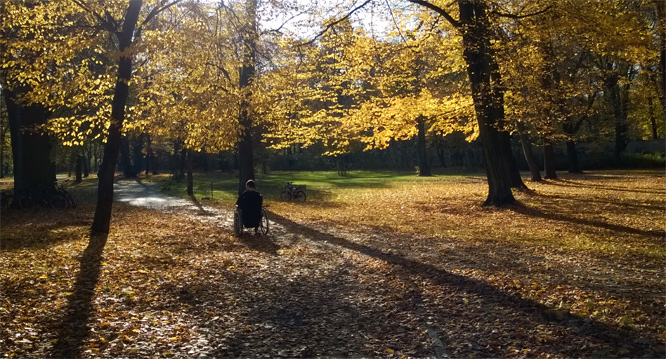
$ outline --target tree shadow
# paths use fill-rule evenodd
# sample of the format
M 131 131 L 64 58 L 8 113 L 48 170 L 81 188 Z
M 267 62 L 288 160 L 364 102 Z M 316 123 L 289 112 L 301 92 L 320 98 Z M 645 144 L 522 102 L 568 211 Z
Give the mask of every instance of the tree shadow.
M 277 251 L 280 247 L 274 242 L 270 234 L 270 233 L 266 235 L 256 234 L 253 233 L 253 229 L 245 229 L 241 235 L 237 237 L 246 247 L 252 250 L 265 253 L 273 256 L 277 256 Z
M 612 231 L 649 237 L 662 240 L 664 236 L 664 230 L 645 230 L 621 225 L 608 223 L 600 221 L 584 219 L 557 213 L 547 213 L 535 208 L 528 207 L 519 203 L 510 207 L 513 211 L 527 216 L 543 218 L 544 219 L 570 223 L 592 227 L 600 228 Z
M 532 324 L 540 324 L 556 326 L 573 336 L 592 338 L 611 350 L 619 350 L 623 348 L 632 348 L 632 355 L 640 356 L 657 357 L 663 356 L 662 349 L 658 342 L 648 338 L 642 337 L 635 330 L 614 328 L 600 322 L 586 318 L 582 318 L 567 311 L 554 309 L 533 300 L 527 299 L 521 296 L 505 292 L 487 282 L 451 273 L 435 266 L 394 254 L 389 250 L 382 250 L 358 243 L 320 231 L 292 221 L 274 213 L 272 219 L 282 225 L 289 231 L 301 233 L 313 241 L 326 242 L 330 244 L 351 250 L 388 263 L 402 270 L 408 276 L 414 275 L 434 282 L 444 287 L 452 287 L 459 291 L 470 293 L 480 298 L 484 302 L 483 306 L 488 310 L 509 308 L 513 315 Z M 413 305 L 420 305 L 417 300 Z
M 200 201 L 196 199 L 197 198 L 193 195 L 191 195 L 189 196 L 193 204 L 199 209 L 199 213 L 200 215 L 209 216 L 213 216 L 214 214 L 204 208 Z
M 596 184 L 587 182 L 583 183 L 571 180 L 558 178 L 559 179 L 549 180 L 544 183 L 559 186 L 569 187 L 590 188 L 595 188 L 616 191 L 639 193 L 653 194 L 658 195 L 662 195 L 666 194 L 666 190 L 660 189 L 649 190 L 643 189 L 626 187 L 614 186 L 603 184 Z
M 59 326 L 56 342 L 53 348 L 51 357 L 58 358 L 75 358 L 81 356 L 81 350 L 90 333 L 89 322 L 94 309 L 93 304 L 94 291 L 100 276 L 102 255 L 108 236 L 104 234 L 91 235 L 89 244 L 82 254 L 80 261 L 80 269 L 75 281 L 72 293 L 68 298 L 64 316 Z

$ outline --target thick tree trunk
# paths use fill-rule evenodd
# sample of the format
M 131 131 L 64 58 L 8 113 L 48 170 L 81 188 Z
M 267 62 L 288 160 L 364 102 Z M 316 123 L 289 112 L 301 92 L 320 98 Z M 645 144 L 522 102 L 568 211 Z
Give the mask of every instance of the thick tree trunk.
M 502 141 L 504 149 L 504 161 L 506 162 L 506 166 L 509 171 L 509 174 L 511 182 L 511 187 L 522 190 L 527 189 L 527 187 L 522 180 L 512 149 L 511 144 L 511 135 L 505 131 L 501 131 L 500 134 Z
M 544 178 L 549 179 L 556 179 L 557 177 L 555 166 L 555 160 L 554 149 L 552 143 L 548 140 L 544 139 L 544 143 L 543 147 L 544 153 L 544 171 L 545 173 Z
M 55 165 L 50 159 L 51 144 L 49 136 L 39 133 L 31 132 L 28 128 L 45 123 L 47 119 L 47 112 L 42 106 L 36 105 L 25 106 L 17 103 L 15 99 L 16 93 L 5 88 L 3 92 L 8 111 L 12 152 L 14 163 L 14 190 L 13 205 L 17 205 L 21 196 L 30 196 L 37 202 L 44 198 L 55 181 Z
M 489 188 L 489 193 L 484 205 L 489 206 L 501 206 L 515 202 L 512 190 L 510 170 L 507 165 L 507 154 L 501 135 L 496 126 L 503 118 L 502 113 L 494 103 L 491 79 L 492 63 L 489 36 L 489 21 L 485 13 L 485 4 L 481 2 L 460 0 L 459 4 L 464 50 L 464 56 L 470 81 L 477 120 L 479 127 L 479 136 L 482 143 Z
M 566 143 L 568 162 L 569 169 L 569 173 L 580 173 L 582 172 L 579 165 L 577 152 L 576 147 L 576 143 L 572 140 L 567 140 Z
M 249 87 L 255 75 L 257 26 L 257 0 L 246 0 L 245 2 L 249 23 L 246 27 L 244 32 L 243 57 L 243 64 L 240 69 L 239 84 L 241 91 L 246 91 L 245 96 L 241 103 L 239 119 L 239 124 L 241 128 L 241 135 L 238 147 L 239 183 L 238 190 L 239 196 L 245 189 L 245 182 L 250 179 L 255 179 L 254 165 L 252 132 L 253 128 L 253 119 L 250 113 L 249 91 Z
M 118 74 L 112 102 L 111 122 L 106 144 L 104 150 L 104 155 L 99 175 L 97 201 L 93 223 L 91 227 L 91 233 L 109 233 L 113 199 L 113 186 L 115 171 L 119 153 L 120 142 L 125 114 L 125 107 L 129 92 L 129 84 L 132 72 L 132 58 L 127 56 L 121 56 L 118 63 Z M 125 16 L 122 32 L 118 34 L 119 46 L 121 53 L 131 45 L 138 17 L 142 4 L 142 0 L 131 0 Z M 91 236 L 91 240 L 97 236 Z
M 426 149 L 426 134 L 425 121 L 422 117 L 417 120 L 418 131 L 417 140 L 417 155 L 419 163 L 419 176 L 432 176 L 430 165 L 428 161 Z

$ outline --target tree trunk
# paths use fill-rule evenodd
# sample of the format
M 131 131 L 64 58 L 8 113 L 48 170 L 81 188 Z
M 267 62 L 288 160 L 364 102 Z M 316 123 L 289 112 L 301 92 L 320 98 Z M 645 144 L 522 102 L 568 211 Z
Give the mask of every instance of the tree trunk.
M 79 153 L 78 153 L 74 156 L 76 157 L 75 174 L 75 183 L 81 183 L 82 181 L 83 175 L 82 166 L 83 160 L 83 156 Z
M 653 103 L 653 99 L 651 95 L 649 98 L 648 96 L 648 103 L 650 122 L 651 126 L 652 138 L 654 140 L 658 139 L 658 132 L 657 121 L 654 112 Z
M 14 189 L 13 206 L 18 205 L 18 200 L 23 196 L 30 196 L 37 202 L 44 198 L 55 181 L 55 164 L 50 160 L 51 142 L 47 135 L 26 130 L 33 126 L 45 123 L 47 119 L 47 112 L 41 105 L 24 106 L 16 102 L 16 92 L 3 88 L 3 92 L 8 112 L 13 160 L 14 162 Z
M 438 158 L 440 162 L 441 167 L 446 168 L 445 156 L 443 155 L 445 154 L 443 149 L 441 148 L 437 148 L 437 150 L 436 150 Z
M 154 170 L 153 165 L 154 167 L 154 164 L 152 160 L 152 153 L 153 149 L 152 148 L 151 137 L 148 133 L 146 136 L 146 140 L 147 150 L 145 162 L 146 163 L 145 168 L 145 173 L 147 177 L 149 174 L 149 170 L 152 169 Z
M 542 181 L 540 170 L 530 142 L 528 136 L 524 133 L 520 133 L 520 137 L 522 149 L 531 174 L 531 180 L 536 182 Z
M 131 162 L 130 155 L 130 147 L 129 140 L 127 135 L 122 135 L 121 140 L 121 146 L 120 150 L 121 158 L 120 156 L 121 166 L 123 169 L 123 176 L 126 178 L 132 178 L 136 177 L 136 173 L 135 173 Z
M 250 179 L 255 179 L 253 155 L 253 142 L 252 137 L 253 123 L 253 119 L 250 113 L 249 88 L 255 75 L 257 24 L 257 0 L 245 0 L 247 14 L 249 22 L 244 29 L 243 52 L 243 63 L 240 70 L 239 83 L 240 90 L 245 92 L 245 95 L 241 102 L 240 109 L 239 122 L 241 129 L 241 134 L 238 146 L 239 172 L 239 183 L 238 190 L 239 196 L 245 189 L 245 182 Z
M 511 181 L 511 187 L 522 190 L 527 189 L 527 187 L 522 180 L 512 149 L 511 144 L 511 136 L 509 132 L 503 131 L 500 134 L 502 141 L 504 149 L 504 161 L 506 161 L 506 167 L 508 168 Z
M 187 162 L 187 149 L 183 147 L 182 147 L 180 152 L 179 171 L 180 175 L 179 177 L 181 178 L 186 176 Z
M 495 105 L 490 80 L 492 62 L 489 35 L 489 21 L 485 12 L 485 4 L 481 2 L 460 0 L 459 4 L 464 50 L 464 57 L 466 62 L 479 129 L 479 136 L 482 143 L 489 188 L 488 196 L 484 203 L 485 206 L 501 206 L 516 202 L 511 189 L 512 185 L 510 174 L 506 159 L 506 149 L 503 145 L 501 136 L 496 126 L 503 118 L 502 114 Z
M 528 136 L 525 131 L 524 125 L 519 122 L 518 127 L 521 144 L 526 161 L 530 170 L 531 176 L 531 180 L 539 182 L 542 180 L 539 167 L 535 156 L 533 152 L 531 144 Z
M 194 154 L 192 149 L 188 149 L 187 152 L 187 181 L 186 179 L 187 185 L 187 194 L 190 196 L 194 196 L 193 187 L 193 176 L 192 167 L 193 159 L 192 161 L 193 154 Z
M 140 133 L 137 137 L 137 141 L 134 148 L 134 161 L 133 172 L 136 178 L 142 171 L 143 155 L 143 144 L 145 136 L 145 133 Z
M 132 55 L 120 56 L 118 63 L 118 74 L 112 102 L 111 124 L 110 125 L 99 175 L 97 201 L 93 223 L 91 227 L 91 232 L 109 234 L 113 198 L 113 186 L 115 171 L 119 153 L 120 142 L 125 114 L 125 107 L 129 92 L 129 84 L 132 73 Z M 142 0 L 131 0 L 125 16 L 122 32 L 118 34 L 119 49 L 122 54 L 131 44 L 142 3 Z M 91 240 L 96 236 L 91 236 Z
M 419 176 L 432 176 L 430 165 L 428 161 L 426 149 L 426 138 L 425 119 L 420 117 L 417 121 L 418 130 L 417 141 L 417 155 L 419 163 Z
M 544 153 L 544 171 L 545 173 L 544 178 L 549 179 L 556 179 L 557 177 L 555 166 L 555 158 L 554 151 L 552 143 L 548 140 L 544 139 L 544 143 L 543 147 Z
M 566 143 L 568 161 L 569 169 L 569 173 L 580 173 L 582 172 L 579 166 L 578 157 L 577 155 L 576 144 L 573 140 L 567 140 Z

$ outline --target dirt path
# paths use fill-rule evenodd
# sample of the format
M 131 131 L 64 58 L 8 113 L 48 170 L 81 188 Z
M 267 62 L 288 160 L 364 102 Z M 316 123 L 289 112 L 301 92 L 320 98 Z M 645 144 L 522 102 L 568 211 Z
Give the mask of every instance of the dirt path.
M 176 212 L 210 225 L 214 225 L 220 228 L 228 228 L 230 232 L 233 227 L 233 212 L 231 208 L 227 210 L 214 207 L 195 199 L 184 199 L 171 196 L 161 193 L 158 187 L 155 183 L 147 183 L 136 180 L 119 180 L 114 185 L 114 201 L 126 203 L 132 206 L 137 206 L 172 213 Z M 270 227 L 272 232 L 280 232 L 284 233 L 284 227 L 273 221 L 269 221 Z

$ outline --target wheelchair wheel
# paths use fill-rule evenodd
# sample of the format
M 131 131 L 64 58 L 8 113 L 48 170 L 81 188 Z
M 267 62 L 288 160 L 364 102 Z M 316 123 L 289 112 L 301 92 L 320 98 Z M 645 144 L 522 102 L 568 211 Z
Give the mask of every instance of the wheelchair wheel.
M 242 226 L 241 211 L 242 210 L 238 209 L 234 212 L 233 227 L 234 225 L 234 233 L 238 236 L 240 236 L 242 232 Z
M 262 208 L 262 215 L 260 224 L 260 228 L 259 228 L 262 234 L 262 235 L 266 235 L 269 231 L 269 222 L 267 212 L 265 208 Z
M 292 198 L 291 194 L 287 191 L 282 191 L 280 194 L 280 200 L 285 201 L 290 201 Z
M 296 200 L 299 201 L 304 201 L 306 200 L 306 196 L 305 192 L 301 191 L 297 191 L 299 192 L 296 192 Z

